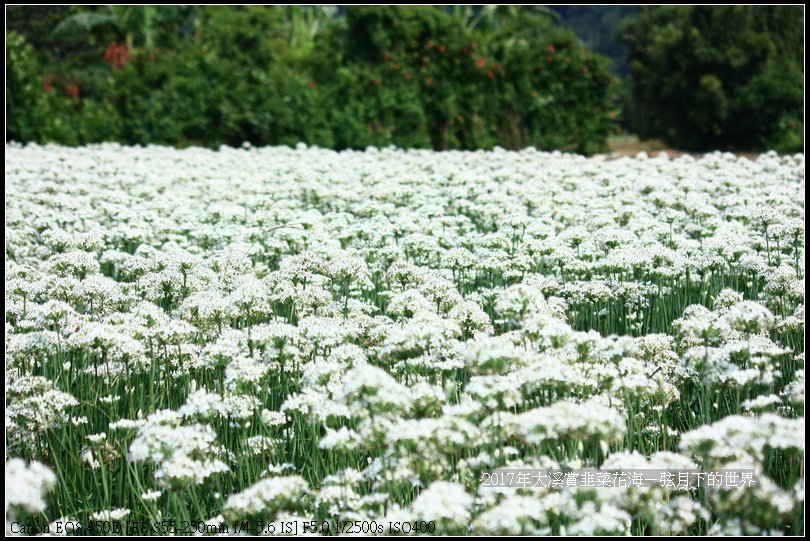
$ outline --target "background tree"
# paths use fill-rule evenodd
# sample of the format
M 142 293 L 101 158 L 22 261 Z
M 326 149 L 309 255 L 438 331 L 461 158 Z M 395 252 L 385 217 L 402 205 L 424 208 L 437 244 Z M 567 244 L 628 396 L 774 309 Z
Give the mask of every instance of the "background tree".
M 621 127 L 645 138 L 660 138 L 682 150 L 794 151 L 803 148 L 803 8 L 787 6 L 668 6 L 651 8 L 579 6 L 397 6 L 324 8 L 315 6 L 87 6 L 57 7 L 8 6 L 7 15 L 7 135 L 12 140 L 80 144 L 99 141 L 185 145 L 295 144 L 300 141 L 332 148 L 387 146 L 446 148 L 532 147 L 591 153 L 605 150 L 608 135 Z M 617 84 L 627 65 L 630 73 Z M 615 36 L 620 25 L 622 42 Z
M 642 8 L 638 16 L 625 24 L 621 35 L 630 48 L 630 68 L 632 80 L 632 127 L 642 137 L 662 137 L 668 144 L 687 150 L 732 149 L 738 150 L 771 149 L 795 152 L 803 147 L 804 94 L 803 89 L 803 44 L 804 8 L 797 6 L 665 6 Z

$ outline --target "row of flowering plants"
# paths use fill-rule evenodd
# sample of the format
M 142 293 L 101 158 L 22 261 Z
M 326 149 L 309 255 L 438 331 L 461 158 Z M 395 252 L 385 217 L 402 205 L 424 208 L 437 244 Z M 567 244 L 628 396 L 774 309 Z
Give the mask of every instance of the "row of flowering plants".
M 158 527 L 167 520 L 221 533 L 247 521 L 293 525 L 328 524 L 332 533 L 349 521 L 375 526 L 374 533 L 398 533 L 403 522 L 426 525 L 422 533 L 489 534 L 764 534 L 804 532 L 804 156 L 762 155 L 754 161 L 717 153 L 698 158 L 641 157 L 607 161 L 536 151 L 433 152 L 390 148 L 340 152 L 309 147 L 189 149 L 103 145 L 80 148 L 6 145 L 6 529 L 13 533 L 21 526 L 133 520 Z M 756 473 L 750 488 L 598 488 L 564 486 L 482 487 L 482 473 L 498 467 L 532 469 L 586 468 L 745 469 Z

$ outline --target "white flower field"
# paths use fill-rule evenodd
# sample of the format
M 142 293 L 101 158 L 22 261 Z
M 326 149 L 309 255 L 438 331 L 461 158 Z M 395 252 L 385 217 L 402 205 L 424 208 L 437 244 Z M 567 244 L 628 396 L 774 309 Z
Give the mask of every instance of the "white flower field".
M 175 533 L 569 534 L 799 534 L 804 532 L 804 156 L 762 155 L 753 160 L 715 152 L 700 158 L 639 157 L 610 160 L 536 151 L 447 151 L 380 149 L 338 152 L 306 147 L 191 149 L 102 145 L 78 148 L 6 145 L 6 533 L 19 533 L 22 524 L 81 523 L 84 530 L 107 523 L 146 522 L 153 533 Z M 482 475 L 494 469 L 754 469 L 756 482 L 748 487 L 684 487 L 482 486 Z

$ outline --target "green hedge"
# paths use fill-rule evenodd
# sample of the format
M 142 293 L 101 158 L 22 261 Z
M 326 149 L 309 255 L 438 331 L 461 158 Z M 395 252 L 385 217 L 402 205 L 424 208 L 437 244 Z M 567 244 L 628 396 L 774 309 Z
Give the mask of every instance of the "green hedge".
M 312 14 L 299 8 L 209 7 L 194 12 L 193 32 L 163 48 L 135 47 L 123 69 L 113 69 L 102 61 L 105 44 L 98 46 L 97 62 L 90 66 L 71 66 L 59 75 L 60 64 L 52 60 L 47 70 L 26 40 L 13 32 L 7 34 L 7 133 L 10 140 L 80 144 L 113 139 L 127 144 L 238 145 L 246 141 L 256 145 L 308 143 L 338 149 L 390 145 L 444 149 L 531 146 L 591 153 L 603 150 L 611 126 L 609 61 L 588 52 L 570 31 L 552 26 L 543 16 L 525 9 L 472 25 L 464 18 L 435 7 L 351 7 L 344 15 L 324 21 L 315 36 L 291 31 L 289 12 L 300 18 Z M 48 93 L 44 88 L 48 71 L 60 76 Z M 170 34 L 166 29 L 151 31 L 158 36 Z

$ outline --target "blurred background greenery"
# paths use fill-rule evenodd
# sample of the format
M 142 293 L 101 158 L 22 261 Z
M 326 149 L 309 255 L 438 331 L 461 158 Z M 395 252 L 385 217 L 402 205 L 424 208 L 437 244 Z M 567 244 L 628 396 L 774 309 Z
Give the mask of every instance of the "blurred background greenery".
M 656 139 L 658 144 L 687 151 L 715 150 L 792 152 L 803 149 L 804 90 L 804 8 L 800 6 L 542 6 L 362 7 L 42 6 L 6 6 L 6 139 L 75 145 L 104 141 L 140 144 L 231 146 L 305 143 L 339 149 L 391 145 L 441 149 L 531 146 L 590 154 L 605 151 L 610 140 Z

